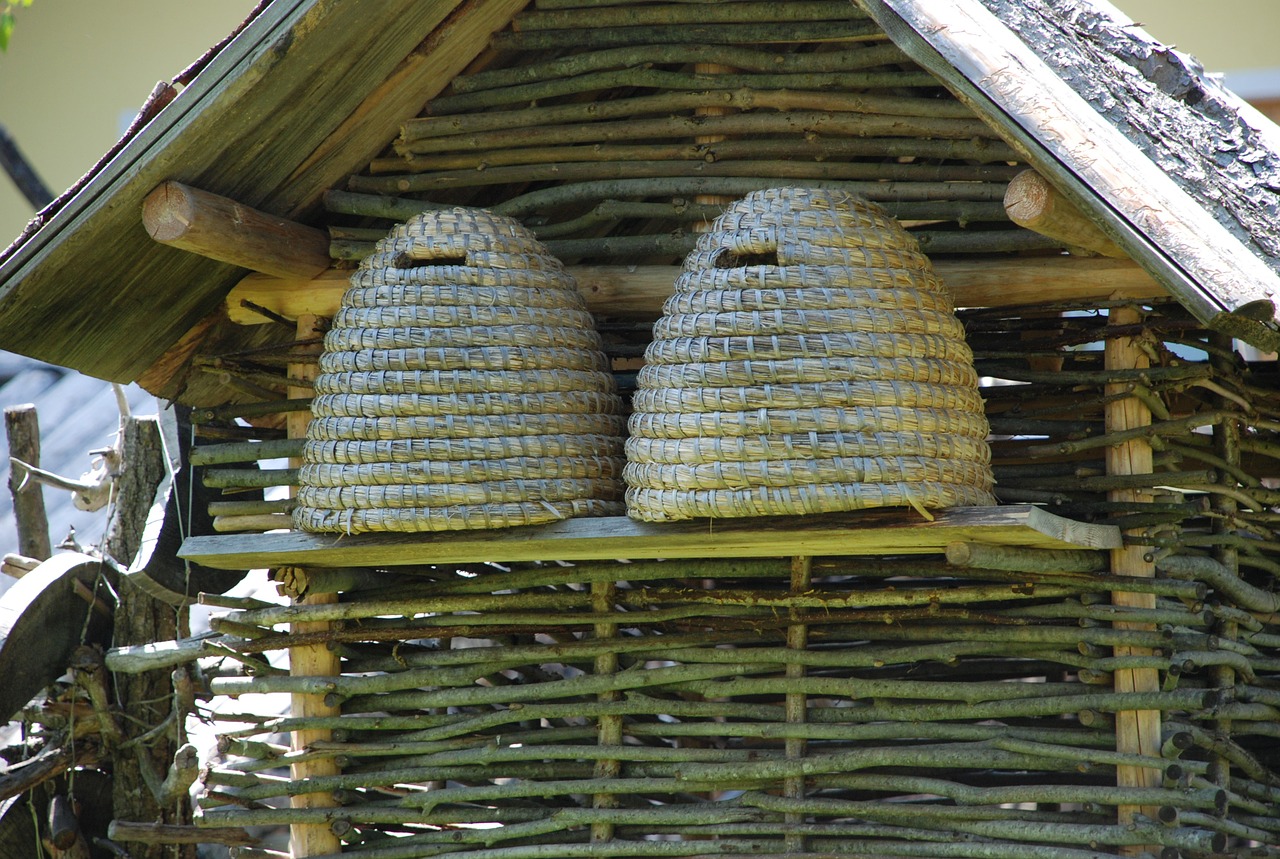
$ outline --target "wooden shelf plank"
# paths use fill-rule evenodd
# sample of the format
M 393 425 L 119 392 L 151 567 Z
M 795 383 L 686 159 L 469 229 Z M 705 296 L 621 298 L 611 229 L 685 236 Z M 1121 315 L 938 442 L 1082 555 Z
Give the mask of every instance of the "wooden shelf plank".
M 931 523 L 910 510 L 879 510 L 843 514 L 651 524 L 620 517 L 572 519 L 550 525 L 436 534 L 375 534 L 341 535 L 296 532 L 192 537 L 183 542 L 179 556 L 213 568 L 244 569 L 290 565 L 387 566 L 475 562 L 570 561 L 611 559 L 704 558 L 942 553 L 949 542 L 963 541 L 1035 548 L 1117 548 L 1122 544 L 1118 528 L 1076 522 L 1029 504 L 989 507 L 955 508 L 937 512 Z

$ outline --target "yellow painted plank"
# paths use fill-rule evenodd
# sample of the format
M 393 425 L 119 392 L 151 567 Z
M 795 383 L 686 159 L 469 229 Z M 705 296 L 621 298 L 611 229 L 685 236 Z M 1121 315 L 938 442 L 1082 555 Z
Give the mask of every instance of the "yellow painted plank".
M 880 510 L 855 513 L 731 520 L 699 520 L 677 523 L 642 523 L 623 517 L 566 520 L 552 525 L 438 534 L 375 534 L 341 535 L 289 532 L 188 537 L 179 553 L 182 558 L 214 568 L 243 569 L 291 565 L 384 566 L 501 561 L 714 558 L 942 553 L 949 542 L 964 541 L 1036 548 L 1118 548 L 1122 543 L 1117 527 L 1074 522 L 1029 504 L 991 507 L 955 508 L 938 512 L 930 523 L 911 510 Z

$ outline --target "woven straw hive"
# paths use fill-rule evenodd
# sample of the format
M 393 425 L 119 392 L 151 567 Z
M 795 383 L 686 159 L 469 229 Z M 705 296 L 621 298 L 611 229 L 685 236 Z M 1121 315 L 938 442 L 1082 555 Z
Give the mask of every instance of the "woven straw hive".
M 911 236 L 879 208 L 843 192 L 784 188 L 756 192 L 728 207 L 688 257 L 647 350 L 630 421 L 625 474 L 629 515 L 644 520 L 803 514 L 910 505 L 918 509 L 994 504 L 986 421 L 969 350 L 949 295 Z
M 621 513 L 622 407 L 601 343 L 573 278 L 520 223 L 479 210 L 459 208 L 425 213 L 394 229 L 358 267 L 326 337 L 301 469 L 295 525 L 307 531 L 438 531 L 536 524 L 582 515 Z

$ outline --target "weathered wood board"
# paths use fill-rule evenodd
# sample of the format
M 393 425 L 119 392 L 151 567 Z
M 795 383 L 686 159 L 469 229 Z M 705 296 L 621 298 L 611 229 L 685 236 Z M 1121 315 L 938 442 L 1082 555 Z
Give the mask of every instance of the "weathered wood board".
M 942 553 L 950 542 L 963 541 L 1043 548 L 1118 548 L 1121 535 L 1116 527 L 1077 523 L 1030 504 L 954 509 L 936 512 L 934 521 L 927 521 L 911 510 L 887 510 L 810 516 L 696 521 L 660 524 L 642 523 L 623 517 L 573 519 L 551 525 L 440 534 L 408 534 L 319 535 L 299 532 L 191 537 L 183 543 L 179 556 L 210 567 L 236 569 L 290 565 L 385 566 L 485 561 L 505 561 L 744 557 Z

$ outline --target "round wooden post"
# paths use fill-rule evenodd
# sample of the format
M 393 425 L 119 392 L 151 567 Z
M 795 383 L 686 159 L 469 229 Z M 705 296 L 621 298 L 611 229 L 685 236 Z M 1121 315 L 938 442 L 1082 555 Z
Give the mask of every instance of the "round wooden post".
M 292 824 L 290 828 L 290 850 L 294 859 L 340 852 L 341 841 L 328 826 L 321 824 Z M 290 674 L 298 676 L 333 676 L 340 674 L 340 660 L 337 654 L 323 645 L 289 648 Z M 291 699 L 291 715 L 296 717 L 333 716 L 340 714 L 340 708 L 326 703 L 324 695 L 292 694 Z M 294 779 L 340 774 L 333 756 L 293 764 L 290 771 Z M 313 742 L 333 738 L 330 730 L 308 729 L 291 733 L 291 748 L 298 751 Z M 328 792 L 294 796 L 291 803 L 294 808 L 332 807 L 337 803 Z M 319 336 L 319 317 L 305 313 L 297 319 L 297 338 L 307 340 Z M 290 412 L 287 417 L 288 436 L 295 438 L 305 437 L 310 412 Z M 310 364 L 291 364 L 288 371 L 291 378 L 314 379 L 318 368 Z M 337 603 L 337 593 L 308 594 L 296 600 L 296 604 Z M 299 634 L 328 628 L 325 622 L 293 624 L 292 631 Z M 291 387 L 288 392 L 289 398 L 308 397 L 313 394 L 309 387 Z M 291 465 L 297 467 L 301 463 L 291 459 Z
M 617 594 L 617 582 L 593 582 L 591 586 L 592 600 L 592 609 L 599 617 L 606 617 L 614 613 Z M 621 746 L 623 742 L 623 716 L 607 714 L 598 717 L 598 745 L 602 747 Z M 607 675 L 616 673 L 618 669 L 618 655 L 616 651 L 606 651 L 595 657 L 594 671 L 596 675 Z M 600 759 L 595 766 L 595 779 L 617 778 L 623 773 L 620 760 Z M 609 842 L 614 838 L 614 824 L 606 822 L 596 822 L 591 825 L 591 843 Z M 618 624 L 608 622 L 599 622 L 593 625 L 593 633 L 596 639 L 608 641 L 617 637 Z M 598 794 L 593 797 L 593 808 L 618 808 L 618 798 L 610 794 Z M 621 692 L 614 690 L 600 693 L 598 699 L 602 704 L 622 701 Z
M 1092 220 L 1058 192 L 1048 181 L 1034 170 L 1026 170 L 1014 177 L 1007 188 L 1004 203 L 1007 214 L 1014 223 L 1039 233 L 1062 241 L 1070 247 L 1079 248 L 1108 257 L 1121 258 L 1127 256 Z
M 1161 718 L 1158 710 L 1133 710 L 1116 712 L 1116 743 L 1118 751 L 1160 758 Z M 1144 474 L 1153 472 L 1152 450 L 1147 440 L 1135 440 L 1106 448 L 1106 465 L 1108 475 Z M 1112 432 L 1151 424 L 1151 412 L 1136 397 L 1125 397 L 1105 406 L 1106 432 Z M 1105 349 L 1105 364 L 1108 369 L 1133 369 L 1149 367 L 1149 359 L 1133 336 L 1107 338 Z M 1154 579 L 1155 565 L 1144 560 L 1145 547 L 1126 546 L 1111 551 L 1111 569 L 1114 574 Z M 1160 691 L 1158 671 L 1153 668 L 1120 669 L 1113 672 L 1116 692 L 1140 693 Z M 1121 787 L 1160 787 L 1162 775 L 1159 767 L 1117 766 L 1117 782 Z M 1155 595 L 1113 591 L 1113 605 L 1155 609 Z M 1142 314 L 1134 308 L 1124 307 L 1111 310 L 1110 324 L 1114 326 L 1136 325 L 1142 321 Z M 1107 500 L 1115 502 L 1150 502 L 1149 490 L 1126 490 L 1109 491 Z M 1155 809 L 1122 805 L 1118 810 L 1120 821 L 1127 824 L 1139 812 L 1155 817 Z M 1115 656 L 1150 655 L 1150 649 L 1116 646 Z M 1125 629 L 1151 629 L 1151 625 L 1116 622 L 1115 627 Z M 1120 394 L 1122 385 L 1107 385 L 1107 394 Z M 1132 848 L 1134 856 L 1143 848 Z
M 807 556 L 796 556 L 791 558 L 790 592 L 794 596 L 804 595 L 811 590 L 812 574 L 812 558 Z M 785 699 L 785 711 L 786 721 L 791 724 L 804 724 L 807 720 L 807 696 L 803 691 L 787 691 Z M 793 622 L 788 626 L 786 644 L 789 649 L 804 650 L 808 645 L 808 626 L 802 622 L 800 609 L 792 608 L 789 613 Z M 803 800 L 806 792 L 806 781 L 803 775 L 787 777 L 784 781 L 784 794 L 788 799 Z M 804 758 L 806 751 L 806 741 L 799 737 L 786 737 L 784 752 L 788 760 L 799 760 Z M 806 848 L 804 835 L 790 833 L 784 838 L 787 852 L 803 853 Z M 786 675 L 789 682 L 799 682 L 804 678 L 806 671 L 804 664 L 790 663 L 786 667 Z M 804 814 L 789 811 L 785 816 L 786 823 L 797 825 L 804 823 Z
M 19 541 L 18 550 L 22 556 L 42 560 L 48 559 L 52 552 L 43 494 L 43 485 L 33 480 L 27 480 L 25 485 L 11 467 L 9 478 L 9 487 L 12 494 Z M 27 403 L 4 408 L 4 416 L 10 456 L 33 466 L 40 465 L 40 440 L 36 405 Z

